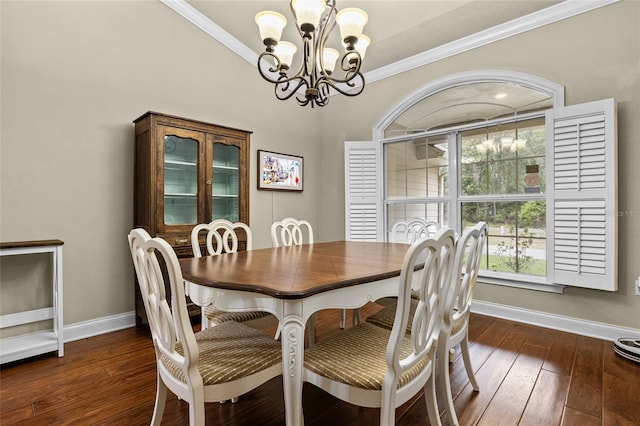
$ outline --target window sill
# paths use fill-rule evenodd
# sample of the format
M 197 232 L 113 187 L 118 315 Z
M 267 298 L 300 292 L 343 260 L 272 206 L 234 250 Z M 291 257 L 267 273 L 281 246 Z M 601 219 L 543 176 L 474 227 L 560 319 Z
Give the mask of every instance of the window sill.
M 561 294 L 564 293 L 565 285 L 557 284 L 551 284 L 544 281 L 544 278 L 536 279 L 536 277 L 523 277 L 524 279 L 511 279 L 502 277 L 492 276 L 486 273 L 478 275 L 477 281 L 480 283 L 505 286 L 510 287 L 532 290 Z

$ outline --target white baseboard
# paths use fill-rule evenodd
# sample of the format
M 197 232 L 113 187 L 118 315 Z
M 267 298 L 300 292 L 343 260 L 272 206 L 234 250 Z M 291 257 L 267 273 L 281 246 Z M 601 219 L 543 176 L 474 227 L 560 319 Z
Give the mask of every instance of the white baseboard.
M 623 337 L 640 337 L 640 329 L 629 328 L 575 318 L 519 308 L 515 308 L 511 306 L 479 301 L 473 301 L 471 311 L 475 313 L 533 325 L 571 333 L 610 341 L 614 341 L 618 338 Z
M 135 326 L 135 312 L 129 312 L 78 323 L 66 325 L 64 327 L 64 339 L 65 343 L 115 331 Z
M 480 314 L 576 334 L 611 341 L 621 337 L 640 337 L 640 329 L 623 327 L 537 311 L 517 308 L 510 306 L 475 300 L 472 304 L 472 312 Z M 64 342 L 70 342 L 135 326 L 135 311 L 64 326 Z

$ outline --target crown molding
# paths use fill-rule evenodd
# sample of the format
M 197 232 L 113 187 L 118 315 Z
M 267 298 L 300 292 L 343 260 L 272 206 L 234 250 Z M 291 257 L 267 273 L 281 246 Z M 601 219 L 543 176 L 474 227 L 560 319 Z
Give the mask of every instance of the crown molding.
M 159 0 L 164 4 L 179 14 L 206 33 L 218 41 L 251 64 L 257 66 L 258 55 L 252 50 L 197 10 L 184 0 Z
M 480 47 L 565 19 L 602 7 L 621 1 L 619 0 L 567 0 L 563 2 L 524 16 L 442 45 L 369 72 L 365 74 L 365 80 L 367 84 L 402 73 L 473 49 Z
M 371 71 L 364 74 L 365 80 L 368 84 L 468 51 L 498 41 L 562 20 L 621 1 L 622 0 L 565 0 L 565 1 L 541 10 L 459 39 Z M 193 7 L 184 0 L 159 0 L 163 3 L 257 68 L 257 54 Z

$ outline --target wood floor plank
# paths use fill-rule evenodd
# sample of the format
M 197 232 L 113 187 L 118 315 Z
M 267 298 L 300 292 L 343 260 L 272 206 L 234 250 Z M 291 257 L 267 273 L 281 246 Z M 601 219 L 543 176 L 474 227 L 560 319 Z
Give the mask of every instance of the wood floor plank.
M 618 425 L 623 426 L 640 425 L 640 364 L 622 357 L 616 354 L 613 349 L 613 344 L 605 344 L 603 348 L 603 423 L 606 425 Z
M 525 344 L 519 354 L 481 418 L 477 425 L 489 426 L 512 425 L 517 424 L 524 411 L 541 369 L 543 361 L 546 355 L 547 348 Z
M 561 426 L 604 426 L 600 417 L 593 416 L 577 410 L 573 409 L 570 407 L 565 407 L 565 411 L 562 418 L 561 422 Z
M 470 384 L 466 385 L 454 401 L 454 405 L 460 424 L 473 425 L 477 423 L 505 378 L 527 338 L 526 334 L 514 324 L 510 324 L 505 330 L 505 337 L 478 371 L 476 375 L 480 388 L 480 392 L 474 392 Z
M 566 406 L 582 412 L 597 417 L 601 418 L 602 414 L 603 354 L 603 342 L 597 339 L 581 336 L 577 338 L 578 340 L 574 365 Z
M 568 376 L 570 375 L 572 370 L 578 341 L 577 336 L 572 334 L 563 332 L 550 330 L 547 334 L 550 336 L 551 344 L 547 356 L 543 365 L 543 369 L 563 375 Z
M 551 425 L 558 424 L 559 419 L 561 419 L 568 391 L 570 376 L 546 370 L 542 368 L 519 423 L 520 426 L 530 426 Z
M 500 344 L 506 335 L 505 330 L 512 326 L 502 320 L 495 319 L 488 324 L 483 329 L 479 335 L 472 333 L 472 324 L 476 322 L 475 317 L 470 320 L 469 340 L 470 342 L 469 352 L 473 368 L 475 372 L 485 363 L 487 359 Z M 455 398 L 469 382 L 469 379 L 463 365 L 463 361 L 459 348 L 457 346 L 453 364 L 450 369 L 450 377 L 452 394 Z

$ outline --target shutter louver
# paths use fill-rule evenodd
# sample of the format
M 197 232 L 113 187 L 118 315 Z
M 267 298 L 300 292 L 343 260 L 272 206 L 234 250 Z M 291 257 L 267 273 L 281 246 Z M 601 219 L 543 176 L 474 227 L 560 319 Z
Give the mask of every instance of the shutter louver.
M 554 147 L 555 165 L 555 190 L 576 190 L 605 187 L 605 131 L 604 114 L 597 114 L 592 116 L 580 119 L 566 120 L 557 123 L 554 131 L 555 143 Z
M 375 204 L 358 204 L 350 206 L 349 213 L 351 227 L 350 228 L 350 240 L 371 241 L 377 241 L 377 209 Z
M 598 286 L 606 275 L 607 270 L 605 245 L 606 239 L 605 219 L 606 215 L 606 205 L 602 201 L 591 202 L 587 201 L 581 202 L 563 202 L 557 201 L 555 205 L 555 211 L 554 232 L 555 236 L 554 255 L 554 264 L 556 272 L 556 278 L 562 279 L 563 273 L 582 274 L 581 280 L 583 284 L 587 281 L 595 281 L 588 286 Z M 567 279 L 572 279 L 571 274 Z
M 553 239 L 553 273 L 554 283 L 613 291 L 617 289 L 617 245 L 616 240 L 617 226 L 616 168 L 617 164 L 616 151 L 615 106 L 613 99 L 566 107 L 552 112 L 553 116 L 547 116 L 547 122 L 553 124 Z
M 379 191 L 377 167 L 378 155 L 378 148 L 371 142 L 345 142 L 345 202 L 346 206 L 345 229 L 346 240 L 375 241 L 379 239 L 381 217 L 380 212 L 381 199 Z
M 350 182 L 349 189 L 349 196 L 358 198 L 375 197 L 377 193 L 376 184 L 376 155 L 374 150 L 355 150 L 354 148 L 353 152 L 349 152 L 349 156 L 348 160 L 349 164 L 349 178 Z

